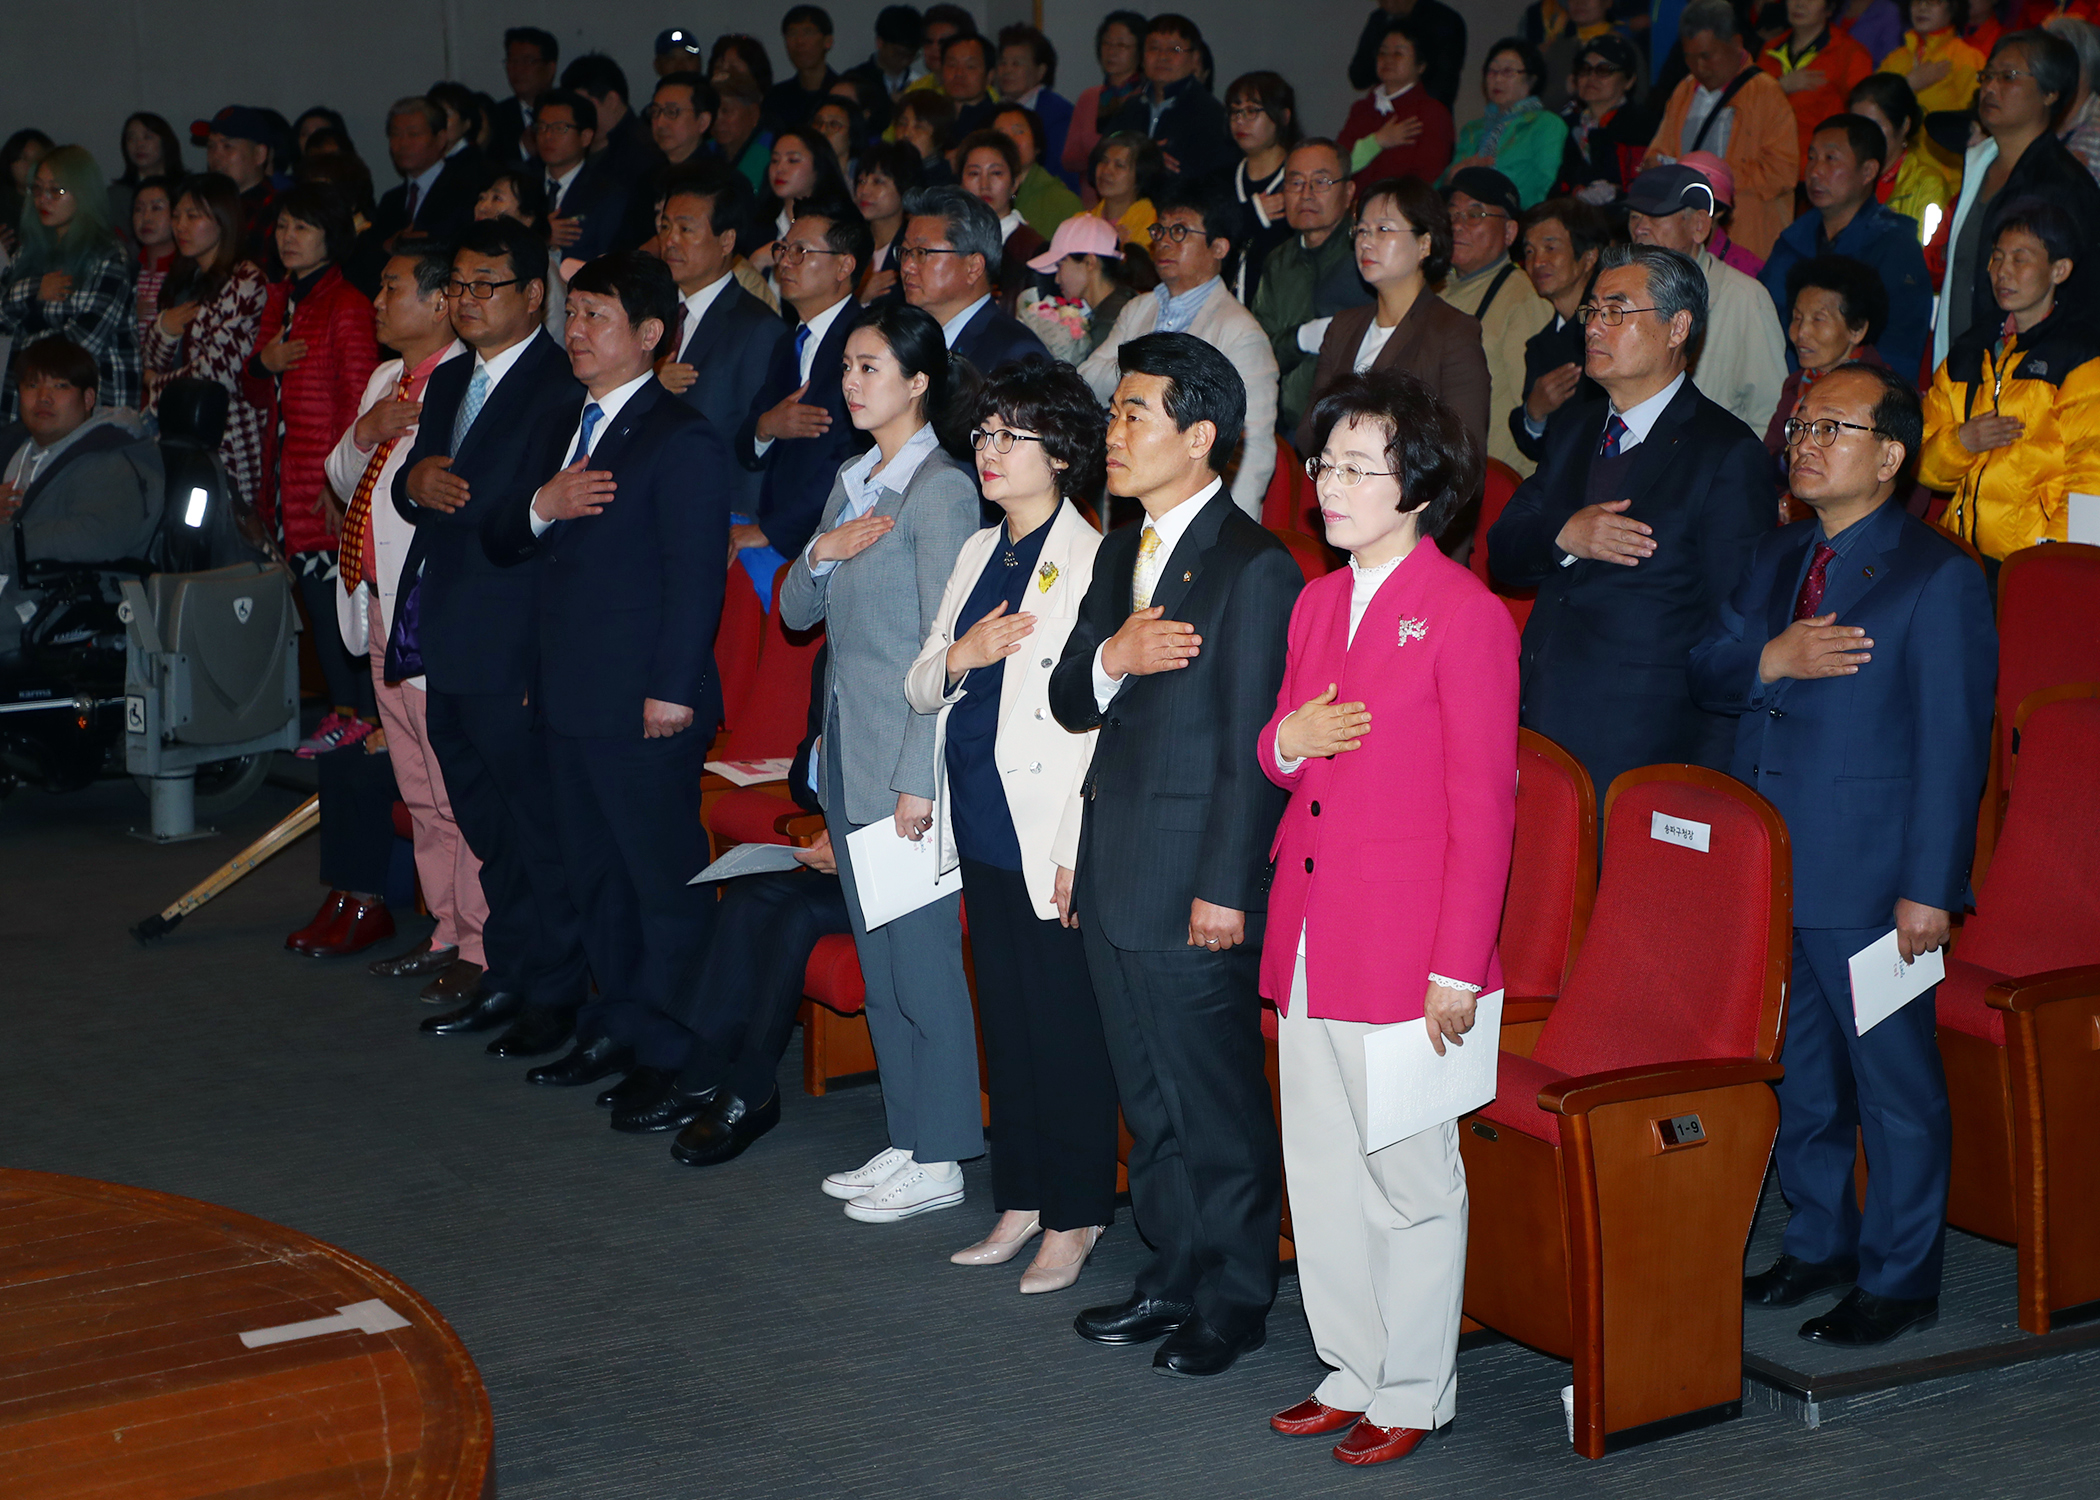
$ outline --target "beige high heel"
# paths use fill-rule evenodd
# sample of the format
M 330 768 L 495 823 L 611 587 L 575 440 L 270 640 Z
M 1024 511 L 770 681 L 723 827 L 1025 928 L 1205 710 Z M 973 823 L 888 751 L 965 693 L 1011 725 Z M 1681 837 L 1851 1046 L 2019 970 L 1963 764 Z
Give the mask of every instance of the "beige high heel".
M 1001 1240 L 990 1237 L 954 1253 L 949 1258 L 952 1264 L 976 1266 L 1000 1264 L 1012 1259 L 1033 1236 L 1041 1231 L 1040 1214 L 1032 1213 L 1020 1234 L 1011 1240 Z
M 1104 1230 L 1104 1226 L 1090 1226 L 1086 1231 L 1086 1239 L 1079 1257 L 1065 1266 L 1046 1268 L 1040 1263 L 1040 1251 L 1037 1260 L 1030 1265 L 1021 1278 L 1019 1291 L 1025 1295 L 1048 1293 L 1066 1289 L 1074 1284 Z

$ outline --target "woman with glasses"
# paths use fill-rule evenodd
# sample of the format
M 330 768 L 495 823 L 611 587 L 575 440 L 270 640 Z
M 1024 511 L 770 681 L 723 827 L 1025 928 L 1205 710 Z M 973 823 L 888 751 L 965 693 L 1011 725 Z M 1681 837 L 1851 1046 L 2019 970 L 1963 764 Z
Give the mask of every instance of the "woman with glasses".
M 1291 795 L 1279 827 L 1260 991 L 1277 1003 L 1283 1149 L 1305 1315 L 1327 1375 L 1310 1396 L 1270 1418 L 1283 1435 L 1343 1435 L 1332 1456 L 1362 1466 L 1401 1458 L 1455 1415 L 1455 1365 L 1466 1250 L 1467 1198 L 1455 1118 L 1369 1151 L 1365 1037 L 1382 1026 L 1421 1025 L 1439 1055 L 1452 1045 L 1495 1047 L 1493 1031 L 1471 1037 L 1479 994 L 1502 986 L 1496 944 L 1515 822 L 1519 636 L 1506 608 L 1469 570 L 1443 557 L 1435 540 L 1479 492 L 1484 451 L 1468 424 L 1421 380 L 1395 370 L 1348 375 L 1320 399 L 1309 419 L 1309 450 L 1327 542 L 1350 553 L 1350 565 L 1309 584 L 1292 610 L 1288 660 L 1275 714 L 1257 740 L 1260 767 Z
M 1003 1265 L 1041 1231 L 1043 1241 L 1019 1284 L 1024 1295 L 1069 1288 L 1115 1210 L 1116 1095 L 1102 1024 L 1070 898 L 1081 818 L 1080 796 L 1096 733 L 1071 734 L 1048 712 L 1048 683 L 1089 584 L 1101 536 L 1080 506 L 1098 504 L 1104 478 L 1104 415 L 1100 402 L 1070 367 L 1033 361 L 1006 364 L 985 384 L 972 437 L 980 491 L 1004 517 L 966 542 L 946 585 L 933 627 L 905 681 L 906 697 L 917 714 L 933 715 L 942 750 L 936 764 L 969 910 L 992 1115 L 994 1205 L 1001 1215 L 985 1238 L 949 1257 L 958 1265 Z
M 1372 184 L 1364 193 L 1354 229 L 1356 266 L 1377 300 L 1333 315 L 1323 338 L 1313 383 L 1314 403 L 1354 372 L 1403 371 L 1425 382 L 1485 453 L 1490 396 L 1490 379 L 1478 321 L 1443 302 L 1431 288 L 1451 269 L 1452 225 L 1443 199 L 1418 178 L 1400 178 Z M 1317 453 L 1314 405 L 1298 425 L 1296 440 L 1299 453 Z
M 859 1222 L 888 1223 L 961 1203 L 964 1191 L 959 1162 L 984 1150 L 974 1017 L 962 963 L 959 894 L 949 894 L 875 927 L 866 920 L 851 835 L 872 826 L 913 842 L 934 839 L 926 864 L 949 863 L 950 836 L 940 816 L 938 720 L 915 712 L 904 693 L 905 674 L 936 625 L 941 597 L 963 546 L 978 528 L 979 496 L 970 472 L 952 453 L 970 449 L 950 430 L 953 364 L 938 321 L 922 308 L 889 302 L 871 310 L 845 340 L 842 394 L 851 425 L 873 438 L 873 447 L 840 467 L 816 535 L 786 573 L 779 595 L 780 620 L 791 630 L 826 629 L 829 652 L 818 701 L 827 705 L 814 774 L 845 893 L 866 994 L 865 1008 L 881 1078 L 889 1144 L 862 1165 L 829 1174 L 820 1187 Z
M 1637 174 L 1653 137 L 1658 117 L 1653 107 L 1633 99 L 1643 71 L 1639 51 L 1633 43 L 1613 32 L 1584 41 L 1574 52 L 1570 74 L 1570 97 L 1559 112 L 1568 130 L 1561 158 L 1558 191 L 1596 206 L 1613 202 Z
M 1427 182 L 1435 182 L 1450 164 L 1455 143 L 1451 111 L 1422 86 L 1423 27 L 1409 16 L 1391 16 L 1376 55 L 1378 84 L 1353 104 L 1336 141 L 1352 175 L 1365 184 L 1399 176 L 1416 176 Z
M 1246 74 L 1233 81 L 1226 91 L 1227 124 L 1242 155 L 1228 179 L 1241 217 L 1223 275 L 1236 300 L 1251 308 L 1268 253 L 1294 233 L 1286 219 L 1283 189 L 1288 152 L 1304 137 L 1298 119 L 1295 91 L 1278 73 L 1265 71 Z
M 1482 90 L 1486 105 L 1483 115 L 1461 128 L 1455 147 L 1456 156 L 1443 180 L 1468 167 L 1487 166 L 1499 171 L 1517 187 L 1522 206 L 1529 207 L 1546 198 L 1559 174 L 1567 131 L 1565 121 L 1543 108 L 1544 62 L 1537 48 L 1519 38 L 1504 38 L 1493 45 L 1482 68 Z
M 129 256 L 110 221 L 107 184 L 89 151 L 68 145 L 46 155 L 34 168 L 19 228 L 18 253 L 0 277 L 0 337 L 10 338 L 16 351 L 46 337 L 63 337 L 80 346 L 97 360 L 100 406 L 136 408 L 140 403 L 141 363 Z M 0 402 L 8 421 L 18 416 L 18 379 L 10 361 Z

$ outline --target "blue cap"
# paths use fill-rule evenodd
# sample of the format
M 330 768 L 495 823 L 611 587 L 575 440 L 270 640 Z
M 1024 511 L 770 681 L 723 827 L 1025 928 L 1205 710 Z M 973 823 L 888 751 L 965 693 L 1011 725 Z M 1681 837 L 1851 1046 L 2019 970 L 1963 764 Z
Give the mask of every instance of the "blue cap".
M 654 46 L 655 55 L 662 56 L 675 52 L 683 52 L 694 57 L 702 56 L 706 49 L 696 33 L 678 28 L 663 30 L 657 37 Z
M 204 145 L 213 133 L 235 139 L 243 139 L 268 146 L 273 143 L 275 132 L 274 124 L 265 110 L 248 106 L 228 105 L 210 119 L 193 121 L 190 130 L 192 145 Z

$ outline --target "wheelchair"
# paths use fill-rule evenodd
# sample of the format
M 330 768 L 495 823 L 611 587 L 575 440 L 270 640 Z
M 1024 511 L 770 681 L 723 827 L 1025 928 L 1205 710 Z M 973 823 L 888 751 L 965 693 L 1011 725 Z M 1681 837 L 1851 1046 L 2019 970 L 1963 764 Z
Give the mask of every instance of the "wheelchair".
M 30 557 L 19 515 L 13 532 L 22 585 L 40 595 L 16 650 L 0 656 L 0 799 L 20 785 L 56 792 L 76 791 L 102 779 L 131 775 L 151 799 L 153 839 L 163 842 L 196 836 L 195 817 L 229 814 L 260 788 L 275 751 L 296 746 L 298 725 L 297 621 L 288 574 L 216 457 L 228 413 L 228 392 L 211 381 L 171 382 L 160 402 L 159 448 L 166 478 L 162 514 L 146 557 L 91 563 L 56 562 Z

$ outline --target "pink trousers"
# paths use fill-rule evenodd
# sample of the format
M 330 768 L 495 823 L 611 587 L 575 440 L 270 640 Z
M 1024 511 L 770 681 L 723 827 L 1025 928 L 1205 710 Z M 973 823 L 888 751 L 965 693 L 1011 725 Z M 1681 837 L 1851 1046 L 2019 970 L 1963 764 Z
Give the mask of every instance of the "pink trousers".
M 482 930 L 489 912 L 480 879 L 481 866 L 455 821 L 437 760 L 427 737 L 425 693 L 416 688 L 387 684 L 384 679 L 385 632 L 377 599 L 370 601 L 369 639 L 376 698 L 398 789 L 411 814 L 415 858 L 424 902 L 437 921 L 431 940 L 434 948 L 458 946 L 460 959 L 486 967 Z

